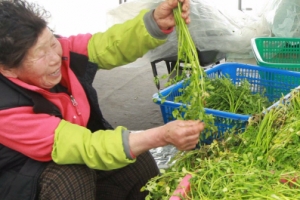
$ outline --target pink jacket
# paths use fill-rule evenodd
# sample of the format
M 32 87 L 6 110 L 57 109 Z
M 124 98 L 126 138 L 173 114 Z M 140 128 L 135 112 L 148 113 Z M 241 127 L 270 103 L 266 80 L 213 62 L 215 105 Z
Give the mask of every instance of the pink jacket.
M 48 161 L 52 160 L 51 156 L 54 140 L 54 132 L 61 120 L 60 118 L 48 115 L 49 114 L 37 114 L 33 112 L 32 107 L 24 107 L 23 107 L 0 110 L 1 123 L 6 125 L 0 129 L 0 140 L 2 144 L 27 156 L 35 160 L 44 161 Z M 60 110 L 64 119 L 69 122 L 83 126 L 86 126 L 90 113 L 89 104 L 84 91 L 81 85 L 69 66 L 69 52 L 71 51 L 82 54 L 87 55 L 87 48 L 88 42 L 92 35 L 90 34 L 81 34 L 83 35 L 72 36 L 68 38 L 60 38 L 59 40 L 63 48 L 62 71 L 62 79 L 61 83 L 69 89 L 69 93 L 72 94 L 78 105 L 74 106 L 69 95 L 64 93 L 52 93 L 46 90 L 24 83 L 18 79 L 10 78 L 10 80 L 18 85 L 41 94 L 57 106 Z M 47 123 L 47 129 L 44 128 Z

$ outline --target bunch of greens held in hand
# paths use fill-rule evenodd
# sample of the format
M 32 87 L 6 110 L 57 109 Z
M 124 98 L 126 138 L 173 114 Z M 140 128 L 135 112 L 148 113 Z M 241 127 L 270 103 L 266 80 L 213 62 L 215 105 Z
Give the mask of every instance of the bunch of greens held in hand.
M 173 159 L 174 164 L 160 175 L 151 179 L 143 189 L 150 192 L 146 199 L 169 199 L 183 177 L 188 174 L 192 175 L 190 182 L 190 189 L 182 199 L 257 199 L 292 200 L 300 199 L 300 101 L 300 89 L 292 91 L 289 99 L 284 101 L 282 99 L 279 104 L 249 119 L 249 123 L 244 132 L 239 134 L 233 133 L 229 130 L 223 137 L 213 141 L 210 145 L 204 145 L 197 149 L 187 152 L 179 152 Z
M 181 16 L 181 4 L 182 3 L 178 2 L 178 7 L 173 10 L 174 15 L 176 24 L 176 31 L 178 42 L 178 46 L 177 61 L 175 67 L 177 74 L 176 78 L 182 78 L 179 74 L 180 70 L 179 69 L 181 62 L 184 62 L 184 70 L 189 70 L 190 74 L 189 79 L 186 79 L 184 85 L 186 86 L 178 91 L 183 94 L 177 98 L 177 100 L 189 106 L 185 107 L 181 106 L 179 109 L 175 109 L 172 114 L 174 118 L 178 119 L 191 120 L 199 120 L 203 121 L 206 125 L 206 131 L 216 131 L 216 127 L 214 125 L 214 119 L 212 115 L 205 114 L 204 106 L 209 94 L 206 92 L 205 75 L 204 69 L 200 66 L 200 62 L 198 56 L 197 50 L 189 31 L 187 25 Z M 181 114 L 184 113 L 184 115 Z

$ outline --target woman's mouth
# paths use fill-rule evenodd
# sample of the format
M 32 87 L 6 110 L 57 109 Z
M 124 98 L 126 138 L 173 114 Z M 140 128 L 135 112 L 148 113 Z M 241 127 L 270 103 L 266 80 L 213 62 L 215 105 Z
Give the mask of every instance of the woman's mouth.
M 54 72 L 49 75 L 51 76 L 59 76 L 61 73 L 60 68 L 58 69 Z

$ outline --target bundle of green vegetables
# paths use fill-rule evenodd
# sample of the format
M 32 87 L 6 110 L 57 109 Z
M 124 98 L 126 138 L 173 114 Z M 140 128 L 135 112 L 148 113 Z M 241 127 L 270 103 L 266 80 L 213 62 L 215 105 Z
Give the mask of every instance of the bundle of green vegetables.
M 200 67 L 200 63 L 198 57 L 197 51 L 187 26 L 181 16 L 181 4 L 182 3 L 178 2 L 178 7 L 173 11 L 176 23 L 176 30 L 178 41 L 178 45 L 177 62 L 175 66 L 175 69 L 178 73 L 176 77 L 177 80 L 182 79 L 182 77 L 179 73 L 180 62 L 184 61 L 184 70 L 188 69 L 190 71 L 189 84 L 185 88 L 181 89 L 182 94 L 180 101 L 184 103 L 188 103 L 190 105 L 186 107 L 182 107 L 178 110 L 175 110 L 173 113 L 174 118 L 179 119 L 198 119 L 204 121 L 206 124 L 206 130 L 217 131 L 213 121 L 213 116 L 205 114 L 204 109 L 204 105 L 209 95 L 207 94 L 205 79 L 199 78 L 200 77 L 204 77 L 205 75 L 204 69 Z M 180 115 L 185 112 L 184 116 Z M 184 94 L 189 94 L 185 97 Z

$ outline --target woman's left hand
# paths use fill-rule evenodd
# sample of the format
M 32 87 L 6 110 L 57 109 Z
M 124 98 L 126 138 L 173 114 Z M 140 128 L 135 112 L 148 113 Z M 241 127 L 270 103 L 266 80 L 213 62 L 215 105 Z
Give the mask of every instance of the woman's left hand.
M 153 14 L 156 22 L 161 30 L 167 30 L 175 26 L 175 20 L 173 14 L 173 9 L 177 7 L 178 5 L 178 1 L 181 2 L 182 2 L 182 17 L 188 25 L 190 22 L 190 16 L 189 18 L 190 10 L 190 1 L 188 0 L 166 0 L 160 4 L 155 10 Z

